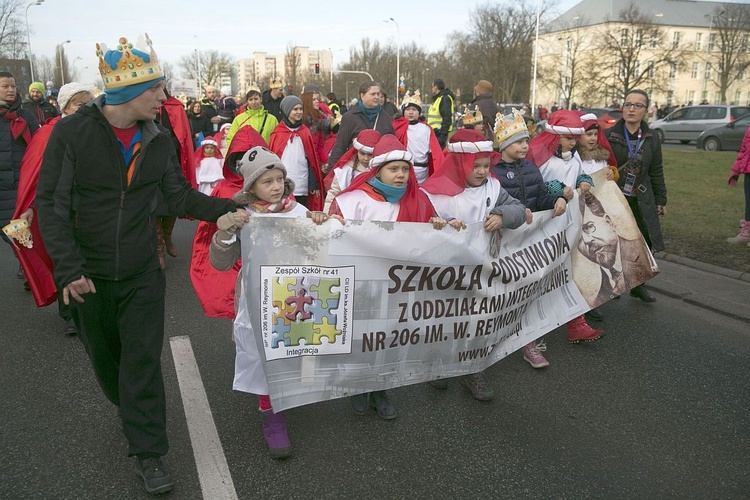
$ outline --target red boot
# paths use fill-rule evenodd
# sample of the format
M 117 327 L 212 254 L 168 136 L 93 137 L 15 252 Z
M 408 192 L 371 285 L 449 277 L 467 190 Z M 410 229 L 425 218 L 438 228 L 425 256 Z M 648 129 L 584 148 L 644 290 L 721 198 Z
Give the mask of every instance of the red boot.
M 568 337 L 570 343 L 576 343 L 587 342 L 597 340 L 601 337 L 603 330 L 593 328 L 587 324 L 583 316 L 580 316 L 567 323 Z

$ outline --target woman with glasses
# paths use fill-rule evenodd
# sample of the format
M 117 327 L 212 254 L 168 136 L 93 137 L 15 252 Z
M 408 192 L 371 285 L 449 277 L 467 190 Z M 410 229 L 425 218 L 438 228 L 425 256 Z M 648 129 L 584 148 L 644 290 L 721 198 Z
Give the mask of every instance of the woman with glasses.
M 664 250 L 664 244 L 658 217 L 666 215 L 667 192 L 663 172 L 661 145 L 658 139 L 651 131 L 645 119 L 650 102 L 648 95 L 644 90 L 634 89 L 628 93 L 623 104 L 623 118 L 605 132 L 617 161 L 619 176 L 618 184 L 629 204 L 642 235 L 652 252 Z M 651 295 L 643 284 L 631 289 L 630 295 L 647 303 L 656 302 L 656 298 Z

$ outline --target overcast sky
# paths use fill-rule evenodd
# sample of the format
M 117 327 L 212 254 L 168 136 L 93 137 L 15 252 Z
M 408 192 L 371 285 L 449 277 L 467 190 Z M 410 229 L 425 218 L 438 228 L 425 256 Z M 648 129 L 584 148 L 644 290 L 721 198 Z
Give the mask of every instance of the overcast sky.
M 444 46 L 447 33 L 468 28 L 470 11 L 488 0 L 437 0 L 423 1 L 383 0 L 367 4 L 356 0 L 327 0 L 323 2 L 288 0 L 259 2 L 246 0 L 197 1 L 193 0 L 129 0 L 122 3 L 87 0 L 44 0 L 44 4 L 28 7 L 28 20 L 31 31 L 31 45 L 34 53 L 53 57 L 56 45 L 70 39 L 64 48 L 69 60 L 80 72 L 80 81 L 93 83 L 98 75 L 98 61 L 95 55 L 95 42 L 102 42 L 114 49 L 120 36 L 124 36 L 134 43 L 143 32 L 149 33 L 159 60 L 170 62 L 179 72 L 178 59 L 196 50 L 215 49 L 226 52 L 235 58 L 249 57 L 255 50 L 272 54 L 283 53 L 290 44 L 308 47 L 313 50 L 332 50 L 335 65 L 348 60 L 349 47 L 356 46 L 366 37 L 384 44 L 396 43 L 397 31 L 394 22 L 383 22 L 392 16 L 399 25 L 401 44 L 415 42 L 433 52 Z M 580 0 L 557 0 L 557 10 L 561 13 L 576 5 Z

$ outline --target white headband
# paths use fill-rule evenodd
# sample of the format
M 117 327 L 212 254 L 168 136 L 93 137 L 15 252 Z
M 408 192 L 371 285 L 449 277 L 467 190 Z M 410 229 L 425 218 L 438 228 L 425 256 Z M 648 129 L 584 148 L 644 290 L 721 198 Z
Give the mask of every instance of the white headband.
M 493 141 L 479 141 L 477 142 L 462 142 L 448 143 L 447 147 L 447 151 L 451 153 L 469 153 L 492 152 Z

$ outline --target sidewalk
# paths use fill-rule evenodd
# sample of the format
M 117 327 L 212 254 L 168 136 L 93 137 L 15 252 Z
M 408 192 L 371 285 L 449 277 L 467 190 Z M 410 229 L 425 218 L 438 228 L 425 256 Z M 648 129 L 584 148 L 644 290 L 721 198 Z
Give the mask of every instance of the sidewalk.
M 648 288 L 657 292 L 741 321 L 750 323 L 750 273 L 743 273 L 726 269 L 662 252 L 655 254 L 661 273 L 647 282 Z

